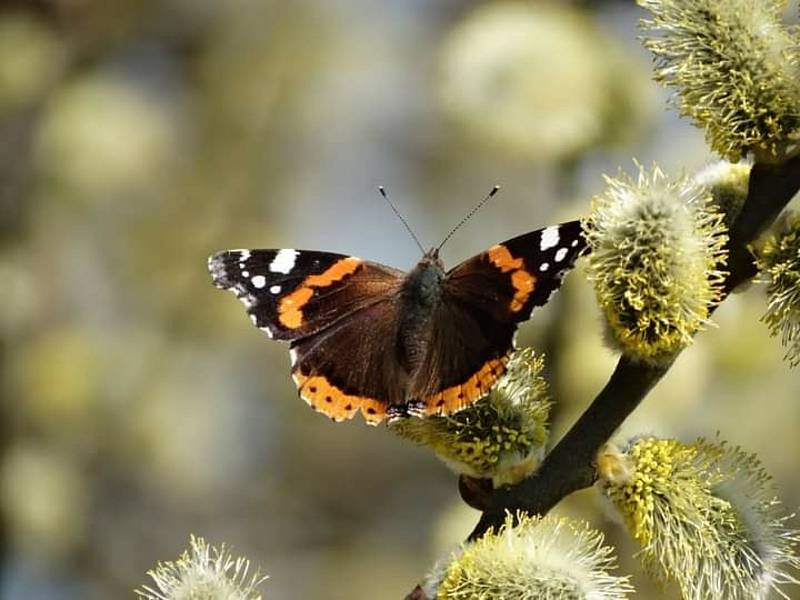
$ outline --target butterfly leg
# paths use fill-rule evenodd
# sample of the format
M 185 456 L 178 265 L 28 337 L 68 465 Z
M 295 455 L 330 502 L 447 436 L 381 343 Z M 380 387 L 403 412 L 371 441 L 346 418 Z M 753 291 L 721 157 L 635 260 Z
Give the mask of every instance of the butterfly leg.
M 415 399 L 417 400 L 411 400 L 406 403 L 405 408 L 408 415 L 418 417 L 426 417 L 426 401 Z
M 406 405 L 402 404 L 392 404 L 387 408 L 386 413 L 387 423 L 389 424 L 409 417 L 410 415 Z

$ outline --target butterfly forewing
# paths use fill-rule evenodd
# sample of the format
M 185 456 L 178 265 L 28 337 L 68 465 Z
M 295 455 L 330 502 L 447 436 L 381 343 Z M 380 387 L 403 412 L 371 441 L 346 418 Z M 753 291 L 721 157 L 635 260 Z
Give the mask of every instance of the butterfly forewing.
M 309 335 L 331 326 L 340 319 L 360 310 L 396 289 L 404 274 L 400 271 L 365 261 L 355 257 L 332 253 L 287 249 L 271 250 L 231 250 L 218 253 L 209 258 L 209 267 L 215 286 L 232 291 L 244 304 L 254 324 L 276 340 L 292 340 Z
M 587 248 L 579 220 L 537 230 L 496 245 L 484 252 L 465 261 L 449 271 L 444 283 L 445 296 L 482 310 L 498 321 L 518 323 L 529 319 L 533 307 L 545 305 L 552 293 L 560 287 L 563 277 L 573 266 L 576 259 Z

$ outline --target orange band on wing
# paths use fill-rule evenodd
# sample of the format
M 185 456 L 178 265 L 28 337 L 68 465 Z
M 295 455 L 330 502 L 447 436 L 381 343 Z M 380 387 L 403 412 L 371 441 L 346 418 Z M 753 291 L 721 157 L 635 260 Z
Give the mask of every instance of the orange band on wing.
M 513 312 L 518 312 L 523 308 L 529 297 L 535 288 L 536 278 L 524 269 L 520 269 L 512 273 L 512 284 L 516 291 L 511 303 L 510 307 Z
M 504 245 L 495 245 L 488 250 L 488 256 L 493 265 L 500 269 L 503 273 L 524 268 L 524 264 L 521 258 L 514 259 L 509 250 Z
M 375 399 L 347 394 L 329 382 L 327 378 L 321 375 L 306 376 L 298 372 L 293 375 L 301 397 L 316 411 L 320 412 L 338 422 L 352 418 L 359 409 L 367 423 L 375 426 L 386 418 L 386 404 Z
M 350 257 L 338 261 L 321 274 L 308 276 L 296 290 L 282 298 L 278 306 L 278 320 L 285 328 L 295 329 L 301 326 L 303 322 L 303 308 L 314 295 L 314 288 L 326 287 L 352 274 L 363 264 L 359 258 Z
M 278 308 L 279 320 L 286 328 L 295 329 L 301 325 L 303 319 L 302 308 L 314 294 L 313 290 L 308 287 L 301 287 L 290 294 L 282 298 Z
M 534 289 L 536 285 L 536 277 L 525 269 L 523 260 L 520 258 L 514 258 L 506 247 L 502 245 L 496 245 L 488 250 L 488 255 L 490 262 L 504 273 L 511 272 L 511 282 L 515 292 L 509 307 L 512 312 L 519 312 L 523 308 Z
M 448 415 L 456 412 L 472 404 L 488 393 L 491 387 L 506 372 L 506 364 L 509 359 L 508 355 L 487 361 L 478 371 L 461 384 L 447 388 L 431 396 L 426 399 L 426 415 Z

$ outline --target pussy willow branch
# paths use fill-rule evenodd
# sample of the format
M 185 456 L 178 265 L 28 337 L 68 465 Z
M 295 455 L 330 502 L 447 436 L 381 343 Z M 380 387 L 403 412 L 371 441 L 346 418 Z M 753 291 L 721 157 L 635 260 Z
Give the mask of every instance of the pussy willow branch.
M 529 514 L 545 514 L 570 493 L 592 486 L 596 480 L 594 461 L 596 454 L 667 372 L 672 364 L 650 366 L 622 356 L 608 382 L 587 409 L 547 456 L 538 470 L 531 476 L 515 485 L 501 488 L 487 494 L 481 518 L 469 537 L 470 541 L 481 536 L 491 527 L 497 528 L 502 525 L 507 511 L 523 511 Z M 728 244 L 728 273 L 724 288 L 724 296 L 757 274 L 757 270 L 748 247 L 766 227 L 772 223 L 800 188 L 800 155 L 780 165 L 756 164 L 751 171 L 747 198 L 731 229 Z M 406 600 L 427 600 L 422 587 L 417 587 Z
M 653 367 L 622 356 L 608 382 L 584 413 L 544 460 L 540 468 L 530 477 L 513 486 L 497 489 L 490 496 L 479 522 L 469 537 L 473 539 L 483 534 L 490 527 L 499 527 L 503 522 L 506 512 L 521 510 L 531 514 L 544 514 L 570 493 L 592 486 L 596 478 L 594 459 L 597 452 L 636 408 L 648 393 L 667 372 L 672 363 Z M 728 270 L 724 291 L 725 297 L 738 286 L 754 276 L 757 270 L 748 247 L 764 229 L 773 222 L 800 187 L 800 155 L 781 165 L 755 164 L 751 171 L 748 196 L 730 232 Z

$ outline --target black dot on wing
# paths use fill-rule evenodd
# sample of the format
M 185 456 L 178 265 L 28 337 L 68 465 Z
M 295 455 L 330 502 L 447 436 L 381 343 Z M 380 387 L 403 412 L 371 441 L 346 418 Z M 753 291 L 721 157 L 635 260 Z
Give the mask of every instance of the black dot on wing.
M 462 399 L 464 398 L 464 394 L 463 393 L 459 393 L 458 395 L 458 399 Z
M 331 403 L 332 401 L 332 397 L 330 396 L 326 396 L 325 400 L 327 403 Z
M 445 403 L 443 399 L 437 402 L 436 406 L 439 407 L 443 406 Z
M 367 413 L 371 415 L 375 414 L 376 412 L 374 408 L 370 407 L 367 409 Z
M 315 386 L 311 386 L 310 385 L 309 390 L 311 393 L 316 393 L 317 389 Z
M 348 411 L 352 410 L 352 404 L 349 404 L 349 403 L 344 407 L 346 411 Z

